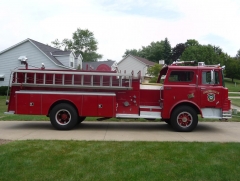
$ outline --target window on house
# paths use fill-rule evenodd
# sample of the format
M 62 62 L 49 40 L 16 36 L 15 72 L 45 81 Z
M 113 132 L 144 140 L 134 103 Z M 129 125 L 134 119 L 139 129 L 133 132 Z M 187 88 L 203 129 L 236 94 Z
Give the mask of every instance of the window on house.
M 74 67 L 74 57 L 71 56 L 70 59 L 70 67 Z
M 4 76 L 5 78 L 4 74 L 0 74 L 0 81 L 4 81 Z

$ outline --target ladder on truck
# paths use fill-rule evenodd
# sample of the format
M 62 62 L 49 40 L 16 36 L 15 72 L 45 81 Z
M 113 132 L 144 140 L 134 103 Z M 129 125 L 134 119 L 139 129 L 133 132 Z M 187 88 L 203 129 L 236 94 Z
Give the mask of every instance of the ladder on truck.
M 12 82 L 12 86 L 33 87 L 43 87 L 66 88 L 71 88 L 94 89 L 102 89 L 123 90 L 132 90 L 132 81 L 133 75 L 123 74 L 119 73 L 97 72 L 83 72 L 75 71 L 53 70 L 31 70 L 27 69 L 25 70 L 13 70 L 11 76 Z

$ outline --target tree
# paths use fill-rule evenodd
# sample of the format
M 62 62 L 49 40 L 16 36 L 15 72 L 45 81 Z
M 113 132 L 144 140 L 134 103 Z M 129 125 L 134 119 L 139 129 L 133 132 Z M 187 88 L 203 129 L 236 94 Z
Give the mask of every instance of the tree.
M 82 55 L 83 59 L 83 61 L 87 62 L 90 61 L 96 61 L 101 58 L 102 58 L 102 55 L 101 55 L 96 52 L 98 48 L 97 47 L 98 42 L 97 41 L 94 37 L 94 34 L 87 29 L 83 30 L 79 28 L 74 32 L 72 36 L 72 39 L 64 39 L 61 43 L 57 38 L 55 41 L 51 42 L 56 48 L 60 48 L 64 47 L 64 50 L 70 50 L 77 54 L 79 53 Z
M 151 44 L 145 47 L 143 46 L 141 51 L 140 53 L 141 57 L 145 58 L 151 61 L 158 63 L 159 60 L 163 60 L 164 56 L 164 43 L 162 40 L 161 42 L 157 41 L 158 42 L 151 42 Z
M 181 59 L 179 58 L 183 55 L 182 54 L 184 51 L 186 47 L 185 44 L 181 43 L 177 44 L 172 50 L 172 57 L 171 58 L 173 62 L 179 59 Z
M 240 48 L 237 52 L 236 57 L 239 61 L 240 59 Z
M 163 49 L 164 47 L 163 52 L 163 61 L 164 59 L 166 64 L 170 64 L 171 62 L 172 51 L 170 43 L 167 38 L 165 38 L 164 43 Z
M 190 39 L 186 41 L 185 44 L 186 47 L 195 46 L 196 46 L 200 45 L 198 41 L 194 39 Z
M 140 57 L 145 58 L 151 61 L 158 63 L 160 59 L 161 60 L 165 60 L 165 61 L 167 64 L 170 63 L 171 59 L 171 46 L 167 38 L 166 37 L 164 41 L 151 42 L 150 45 L 146 46 L 142 46 L 142 49 L 137 50 L 135 49 L 129 50 L 127 49 L 124 54 L 123 57 L 124 57 L 129 54 L 135 55 Z
M 122 57 L 124 58 L 125 57 L 130 54 L 136 56 L 140 56 L 140 51 L 142 50 L 130 49 L 132 50 L 127 49 Z
M 184 61 L 190 61 L 194 60 L 198 62 L 205 62 L 206 65 L 222 64 L 224 63 L 226 58 L 224 54 L 224 53 L 221 52 L 221 48 L 220 50 L 219 46 L 217 50 L 216 47 L 211 45 L 203 45 L 197 44 L 199 45 L 188 46 L 183 53 L 181 57 L 181 60 Z M 219 53 L 220 51 L 221 53 Z
M 61 49 L 62 45 L 62 43 L 57 39 L 56 39 L 50 43 L 54 45 L 52 46 L 58 49 Z
M 210 45 L 208 45 L 213 47 L 211 48 L 213 48 L 215 53 L 219 55 L 223 53 L 222 50 L 219 46 L 214 46 Z
M 156 83 L 158 78 L 159 73 L 162 67 L 163 66 L 159 64 L 155 64 L 154 66 L 149 67 L 147 72 L 151 77 L 152 75 L 152 77 L 149 82 L 152 83 Z
M 227 77 L 232 79 L 232 82 L 234 82 L 234 79 L 240 78 L 240 61 L 236 59 L 232 58 L 231 58 L 227 61 L 226 66 L 226 77 Z

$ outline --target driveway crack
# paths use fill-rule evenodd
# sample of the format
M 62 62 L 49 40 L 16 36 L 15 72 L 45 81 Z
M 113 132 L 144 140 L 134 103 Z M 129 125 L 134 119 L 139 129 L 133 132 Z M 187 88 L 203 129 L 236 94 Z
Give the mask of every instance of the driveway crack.
M 109 128 L 109 124 L 111 123 L 107 123 L 107 126 L 106 131 L 104 137 L 103 141 L 104 140 L 105 140 L 107 132 Z

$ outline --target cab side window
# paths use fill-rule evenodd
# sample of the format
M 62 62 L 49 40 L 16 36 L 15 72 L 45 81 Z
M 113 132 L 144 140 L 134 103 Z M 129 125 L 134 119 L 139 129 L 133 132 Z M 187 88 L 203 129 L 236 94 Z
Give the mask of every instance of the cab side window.
M 211 79 L 211 71 L 204 71 L 206 72 L 202 72 L 202 84 L 217 84 L 217 86 L 220 82 L 219 77 L 219 72 L 215 71 L 214 70 L 213 77 L 213 82 Z
M 194 72 L 190 71 L 172 71 L 170 74 L 169 79 L 167 79 L 171 82 L 192 82 L 194 77 Z

